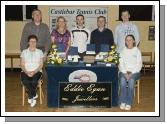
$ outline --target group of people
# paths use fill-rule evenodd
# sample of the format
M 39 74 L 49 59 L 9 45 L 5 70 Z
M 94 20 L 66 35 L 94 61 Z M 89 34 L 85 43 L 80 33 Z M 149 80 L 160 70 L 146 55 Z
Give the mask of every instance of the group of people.
M 87 44 L 95 44 L 95 51 L 97 55 L 100 51 L 101 44 L 107 44 L 110 46 L 115 44 L 117 46 L 117 50 L 120 54 L 119 75 L 119 80 L 121 89 L 120 100 L 120 109 L 130 110 L 133 100 L 133 93 L 135 80 L 137 80 L 140 76 L 140 72 L 142 65 L 141 53 L 137 46 L 139 43 L 139 33 L 136 25 L 129 21 L 130 15 L 127 10 L 123 11 L 121 17 L 123 22 L 117 26 L 115 32 L 115 37 L 111 30 L 105 27 L 106 23 L 106 18 L 103 16 L 99 16 L 97 19 L 97 26 L 98 28 L 91 32 L 84 26 L 85 20 L 83 15 L 77 15 L 76 18 L 76 27 L 75 27 L 69 31 L 67 28 L 67 20 L 63 16 L 59 16 L 56 21 L 55 30 L 54 28 L 50 34 L 47 24 L 42 23 L 42 15 L 40 10 L 38 8 L 32 12 L 32 22 L 26 24 L 23 30 L 20 44 L 21 54 L 21 66 L 22 70 L 21 75 L 21 79 L 27 90 L 28 96 L 28 102 L 32 108 L 34 105 L 35 107 L 36 101 L 35 99 L 39 96 L 36 93 L 36 89 L 38 81 L 42 74 L 41 71 L 42 71 L 43 63 L 46 59 L 47 55 L 52 43 L 56 44 L 60 43 L 64 45 L 64 51 L 67 55 L 70 47 L 73 46 L 78 47 L 78 54 L 82 59 L 85 54 L 86 56 L 86 50 Z M 128 81 L 128 88 L 125 87 Z M 125 91 L 128 89 L 128 92 Z

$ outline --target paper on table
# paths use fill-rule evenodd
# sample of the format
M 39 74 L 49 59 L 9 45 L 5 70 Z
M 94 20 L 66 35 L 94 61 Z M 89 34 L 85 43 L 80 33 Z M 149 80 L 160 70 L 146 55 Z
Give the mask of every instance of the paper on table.
M 111 64 L 109 63 L 106 64 L 107 67 L 111 67 Z
M 68 57 L 68 60 L 72 61 L 72 56 L 70 54 Z
M 86 64 L 86 66 L 90 67 L 92 65 L 90 64 Z
M 95 54 L 95 51 L 86 51 L 86 54 Z
M 78 57 L 74 56 L 73 62 L 78 62 Z

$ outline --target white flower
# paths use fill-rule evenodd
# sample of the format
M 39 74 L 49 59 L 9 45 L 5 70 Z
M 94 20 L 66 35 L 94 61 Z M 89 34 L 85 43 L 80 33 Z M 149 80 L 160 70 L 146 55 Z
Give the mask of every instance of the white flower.
M 55 58 L 55 56 L 52 56 L 51 59 L 54 60 Z
M 54 64 L 54 61 L 51 61 L 51 64 Z

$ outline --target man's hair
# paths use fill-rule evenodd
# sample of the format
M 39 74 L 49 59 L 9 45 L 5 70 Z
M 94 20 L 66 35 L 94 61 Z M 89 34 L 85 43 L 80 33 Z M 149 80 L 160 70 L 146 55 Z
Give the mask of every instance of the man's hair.
M 98 21 L 101 17 L 102 18 L 105 20 L 106 23 L 106 17 L 102 16 L 100 16 L 98 17 L 97 18 Z
M 29 35 L 28 38 L 28 43 L 31 39 L 35 39 L 37 43 L 38 39 L 36 35 Z
M 41 14 L 41 10 L 37 9 L 33 9 L 32 13 L 36 11 L 39 11 Z
M 37 9 L 33 9 L 32 13 L 33 15 L 33 12 L 37 11 L 40 12 L 41 15 L 41 10 Z M 33 17 L 32 20 L 33 21 L 34 21 Z M 42 23 L 42 19 L 41 17 L 41 21 Z
M 124 9 L 123 11 L 122 9 L 121 16 L 123 12 L 128 12 L 129 16 L 130 15 L 129 11 L 126 9 Z
M 133 47 L 136 46 L 135 38 L 134 35 L 130 34 L 126 36 L 125 39 L 125 46 L 127 47 L 126 41 L 127 37 L 131 37 L 132 38 L 134 42 L 133 43 Z
M 83 17 L 83 21 L 84 19 L 84 15 L 80 14 L 76 16 L 76 20 L 78 16 L 79 18 L 79 16 Z

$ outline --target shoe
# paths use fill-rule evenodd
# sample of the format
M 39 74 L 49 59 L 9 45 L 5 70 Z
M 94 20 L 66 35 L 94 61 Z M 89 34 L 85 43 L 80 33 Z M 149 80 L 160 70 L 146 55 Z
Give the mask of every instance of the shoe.
M 28 97 L 28 103 L 30 104 L 32 100 L 32 97 L 30 100 Z
M 125 105 L 127 105 L 125 103 L 121 103 L 120 108 L 120 109 L 124 110 L 122 109 L 125 109 Z
M 38 94 L 35 94 L 37 95 L 32 98 L 34 99 L 38 98 Z
M 33 107 L 36 105 L 36 100 L 32 99 L 30 106 Z
M 130 110 L 131 109 L 131 105 L 126 105 L 125 108 L 125 110 Z

